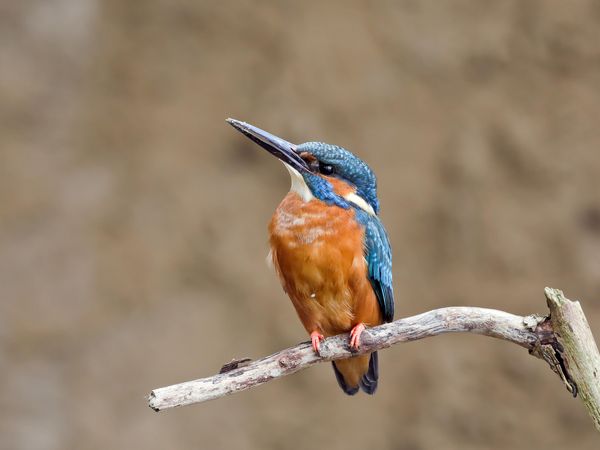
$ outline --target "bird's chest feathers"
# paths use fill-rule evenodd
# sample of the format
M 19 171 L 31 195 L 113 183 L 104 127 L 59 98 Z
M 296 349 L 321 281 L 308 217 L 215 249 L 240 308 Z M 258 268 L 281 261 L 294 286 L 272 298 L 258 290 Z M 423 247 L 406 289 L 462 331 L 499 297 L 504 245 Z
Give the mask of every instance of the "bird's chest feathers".
M 296 193 L 290 193 L 282 202 L 273 216 L 269 228 L 272 260 L 286 290 L 290 296 L 312 299 L 322 303 L 327 301 L 326 297 L 346 297 L 351 281 L 350 277 L 356 272 L 356 265 L 364 264 L 363 247 L 364 231 L 355 220 L 353 211 L 327 205 L 317 200 L 305 202 Z
M 307 331 L 319 330 L 327 336 L 346 331 L 358 320 L 367 323 L 376 323 L 378 311 L 375 298 L 367 277 L 367 265 L 364 255 L 364 227 L 355 219 L 354 210 L 325 205 L 318 200 L 305 201 L 298 195 L 292 192 L 286 196 L 275 212 L 269 225 L 271 253 L 270 258 L 283 286 L 293 303 Z
M 356 222 L 352 211 L 334 206 L 329 206 L 318 200 L 304 201 L 296 194 L 292 192 L 286 196 L 273 215 L 269 228 L 272 247 L 274 243 L 278 250 L 296 252 L 315 258 L 320 256 L 325 257 L 328 252 L 353 247 L 362 247 L 362 231 Z
M 273 217 L 271 224 L 271 233 L 283 247 L 289 250 L 301 247 L 304 252 L 312 250 L 317 250 L 317 247 L 323 244 L 327 239 L 336 234 L 340 219 L 323 209 L 303 207 L 296 208 L 282 207 L 278 208 Z

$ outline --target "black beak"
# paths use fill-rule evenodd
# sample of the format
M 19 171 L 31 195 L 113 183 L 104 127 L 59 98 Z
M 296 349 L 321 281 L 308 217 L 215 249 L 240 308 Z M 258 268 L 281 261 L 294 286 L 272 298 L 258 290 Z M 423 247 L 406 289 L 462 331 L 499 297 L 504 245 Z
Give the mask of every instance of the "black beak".
M 247 123 L 229 118 L 226 121 L 243 134 L 285 163 L 302 173 L 309 171 L 308 164 L 297 154 L 297 146 L 267 132 Z

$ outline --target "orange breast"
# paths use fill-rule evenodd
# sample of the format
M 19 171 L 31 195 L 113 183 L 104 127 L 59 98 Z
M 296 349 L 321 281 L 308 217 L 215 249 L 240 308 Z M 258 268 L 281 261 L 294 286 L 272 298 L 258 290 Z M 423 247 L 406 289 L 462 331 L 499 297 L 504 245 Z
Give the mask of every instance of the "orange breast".
M 369 326 L 383 323 L 375 295 L 367 277 L 367 269 L 363 251 L 364 230 L 354 219 L 354 211 L 328 205 L 316 199 L 305 203 L 296 193 L 289 193 L 278 207 L 269 225 L 271 252 L 274 265 L 285 291 L 289 296 L 307 332 L 318 331 L 327 336 L 349 331 L 356 324 L 362 322 Z

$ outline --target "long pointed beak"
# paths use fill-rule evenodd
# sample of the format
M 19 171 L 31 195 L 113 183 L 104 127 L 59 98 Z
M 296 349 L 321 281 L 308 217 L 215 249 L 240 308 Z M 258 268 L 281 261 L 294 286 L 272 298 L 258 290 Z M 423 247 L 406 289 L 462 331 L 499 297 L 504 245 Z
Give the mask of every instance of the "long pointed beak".
M 247 137 L 262 147 L 282 161 L 300 172 L 305 172 L 309 171 L 308 164 L 296 153 L 297 146 L 250 124 L 229 118 L 226 121 Z

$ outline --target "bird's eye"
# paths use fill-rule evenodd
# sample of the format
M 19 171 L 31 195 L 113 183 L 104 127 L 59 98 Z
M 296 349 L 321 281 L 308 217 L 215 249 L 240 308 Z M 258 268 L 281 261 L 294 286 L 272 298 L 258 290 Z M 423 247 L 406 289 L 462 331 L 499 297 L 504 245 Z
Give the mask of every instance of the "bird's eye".
M 325 164 L 323 163 L 319 163 L 319 172 L 324 175 L 331 175 L 334 173 L 334 169 L 332 165 Z

